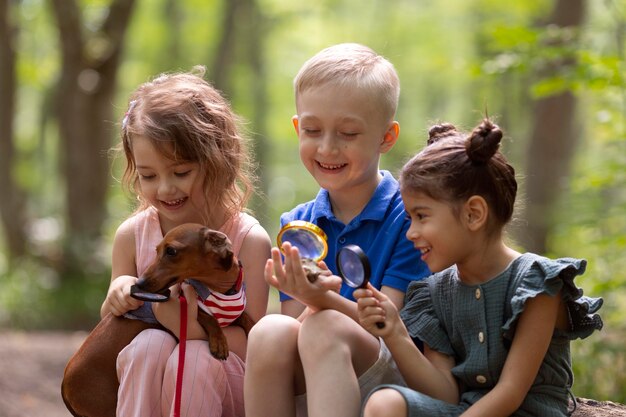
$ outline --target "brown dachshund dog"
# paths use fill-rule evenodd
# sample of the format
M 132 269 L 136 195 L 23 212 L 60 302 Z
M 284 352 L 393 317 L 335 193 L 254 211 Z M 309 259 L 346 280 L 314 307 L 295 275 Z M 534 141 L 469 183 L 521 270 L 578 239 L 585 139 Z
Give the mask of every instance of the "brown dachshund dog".
M 166 329 L 154 320 L 150 322 L 113 315 L 108 313 L 91 332 L 66 366 L 61 389 L 64 402 L 71 414 L 78 417 L 115 417 L 119 384 L 116 371 L 117 355 L 142 331 L 149 328 Z M 199 282 L 213 292 L 227 294 L 241 286 L 241 267 L 232 250 L 232 246 L 226 235 L 197 224 L 184 224 L 169 231 L 157 247 L 157 259 L 137 282 L 136 287 L 147 293 L 167 293 L 170 286 L 190 279 Z M 210 351 L 214 357 L 225 360 L 228 355 L 228 343 L 216 319 L 199 307 L 198 320 L 208 335 Z M 244 312 L 232 323 L 240 326 L 248 333 L 255 322 Z

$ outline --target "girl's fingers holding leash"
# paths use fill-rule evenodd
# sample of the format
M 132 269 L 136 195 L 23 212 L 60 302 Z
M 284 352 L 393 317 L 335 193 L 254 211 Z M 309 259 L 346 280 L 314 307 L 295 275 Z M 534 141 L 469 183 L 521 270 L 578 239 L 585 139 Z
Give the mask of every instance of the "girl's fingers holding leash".
M 180 292 L 180 284 L 175 284 L 170 287 L 169 288 L 170 292 L 169 299 L 165 302 L 169 302 L 172 300 L 178 300 L 178 299 Z
M 182 291 L 187 301 L 188 321 L 197 320 L 198 310 L 198 301 L 197 303 L 198 296 L 196 291 L 193 286 L 183 282 L 182 286 Z

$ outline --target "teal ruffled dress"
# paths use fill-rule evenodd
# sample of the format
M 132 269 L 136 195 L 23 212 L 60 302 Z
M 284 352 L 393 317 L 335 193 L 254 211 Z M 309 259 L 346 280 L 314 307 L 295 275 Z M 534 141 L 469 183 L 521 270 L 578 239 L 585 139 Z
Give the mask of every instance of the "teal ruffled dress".
M 437 400 L 405 387 L 391 386 L 401 392 L 409 406 L 409 416 L 458 416 L 493 388 L 501 374 L 515 331 L 516 325 L 527 301 L 541 294 L 556 295 L 560 290 L 569 314 L 570 325 L 567 331 L 555 330 L 549 348 L 531 388 L 520 408 L 516 411 L 515 416 L 565 416 L 572 412 L 568 407 L 573 381 L 570 352 L 570 340 L 585 338 L 594 331 L 602 328 L 602 320 L 596 313 L 602 305 L 602 299 L 583 296 L 583 291 L 575 286 L 574 278 L 585 271 L 586 261 L 570 258 L 552 260 L 527 252 L 512 262 L 506 270 L 492 280 L 479 285 L 465 285 L 458 279 L 456 267 L 451 267 L 424 280 L 412 283 L 407 292 L 405 306 L 400 314 L 412 337 L 422 340 L 431 348 L 454 358 L 456 364 L 451 372 L 457 378 L 461 390 L 460 403 L 456 405 Z

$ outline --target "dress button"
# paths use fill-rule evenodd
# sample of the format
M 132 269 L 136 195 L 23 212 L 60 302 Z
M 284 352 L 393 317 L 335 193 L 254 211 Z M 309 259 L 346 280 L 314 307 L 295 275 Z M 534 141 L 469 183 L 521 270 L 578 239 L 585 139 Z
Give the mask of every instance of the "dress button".
M 477 375 L 476 377 L 476 381 L 481 384 L 487 383 L 486 382 L 487 380 L 485 376 L 481 375 Z
M 478 339 L 481 344 L 484 343 L 485 337 L 484 338 L 484 334 L 482 331 L 478 333 Z
M 344 237 L 343 237 L 339 239 L 339 243 L 342 244 L 344 244 L 346 242 L 346 238 Z
M 477 288 L 475 291 L 475 297 L 477 300 L 481 298 L 481 292 L 480 288 Z

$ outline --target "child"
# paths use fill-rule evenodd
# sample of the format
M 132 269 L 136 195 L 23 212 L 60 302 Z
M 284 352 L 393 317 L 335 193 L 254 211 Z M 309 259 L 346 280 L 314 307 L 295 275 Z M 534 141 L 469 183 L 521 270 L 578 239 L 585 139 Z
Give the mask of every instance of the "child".
M 399 125 L 394 119 L 399 93 L 398 77 L 391 63 L 367 47 L 356 44 L 341 44 L 324 49 L 304 64 L 294 81 L 297 113 L 292 119 L 299 138 L 300 159 L 321 187 L 315 200 L 300 205 L 281 217 L 281 226 L 298 219 L 313 222 L 327 234 L 329 247 L 325 262 L 329 269 L 336 273 L 335 257 L 338 250 L 348 244 L 359 244 L 369 256 L 372 263 L 372 284 L 380 289 L 399 307 L 403 306 L 404 293 L 410 281 L 422 278 L 429 273 L 405 236 L 409 223 L 405 216 L 397 182 L 388 171 L 379 171 L 380 155 L 389 151 L 398 139 Z M 340 282 L 337 276 L 322 276 L 312 285 L 304 276 L 298 250 L 286 242 L 284 265 L 278 248 L 272 248 L 272 259 L 266 263 L 265 279 L 281 292 L 281 315 L 268 315 L 251 330 L 244 388 L 246 416 L 288 416 L 308 414 L 312 416 L 358 416 L 362 397 L 382 381 L 403 383 L 384 345 L 361 328 L 357 321 L 357 307 L 350 288 L 345 285 L 335 292 Z
M 161 76 L 140 86 L 134 93 L 122 125 L 122 145 L 127 164 L 123 183 L 137 193 L 139 209 L 117 229 L 112 251 L 112 280 L 101 310 L 102 317 L 110 312 L 118 316 L 140 307 L 144 303 L 130 297 L 130 288 L 156 256 L 155 247 L 170 229 L 184 223 L 199 223 L 226 233 L 233 245 L 233 249 L 245 268 L 244 280 L 247 303 L 245 310 L 257 321 L 266 313 L 269 287 L 263 278 L 263 266 L 269 257 L 271 244 L 267 233 L 257 220 L 243 211 L 251 189 L 251 177 L 247 169 L 247 153 L 244 139 L 238 131 L 238 119 L 220 93 L 198 75 L 180 73 Z M 243 380 L 246 337 L 241 328 L 234 326 L 223 328 L 231 351 L 226 361 L 217 360 L 210 355 L 205 333 L 197 321 L 197 304 L 189 303 L 188 338 L 182 390 L 182 416 L 243 416 Z M 173 405 L 178 355 L 176 339 L 166 332 L 152 329 L 141 333 L 119 354 L 117 364 L 120 384 L 117 415 L 127 416 L 170 416 Z M 168 302 L 151 304 L 158 321 L 178 336 L 180 315 L 176 288 Z M 185 283 L 182 289 L 188 300 L 197 299 L 193 288 Z
M 568 399 L 574 399 L 571 390 L 573 378 L 570 360 L 569 341 L 578 337 L 584 338 L 603 325 L 596 313 L 603 299 L 583 297 L 573 280 L 585 271 L 586 261 L 569 258 L 552 260 L 530 253 L 521 254 L 505 244 L 503 228 L 512 216 L 517 188 L 514 170 L 498 149 L 502 136 L 501 130 L 489 120 L 485 120 L 466 138 L 448 123 L 430 129 L 429 145 L 403 167 L 400 178 L 402 197 L 412 224 L 407 234 L 434 275 L 411 285 L 401 315 L 387 296 L 370 286 L 355 292 L 361 324 L 374 335 L 382 337 L 392 354 L 409 388 L 392 385 L 380 386 L 366 401 L 364 416 L 564 416 L 568 414 Z M 417 350 L 410 339 L 416 337 L 424 341 L 424 354 Z M 385 327 L 381 330 L 374 323 L 385 321 Z

